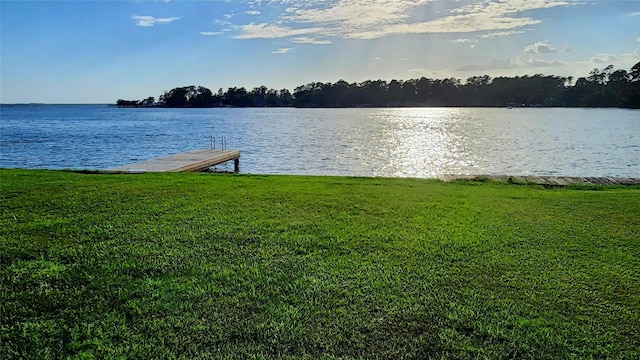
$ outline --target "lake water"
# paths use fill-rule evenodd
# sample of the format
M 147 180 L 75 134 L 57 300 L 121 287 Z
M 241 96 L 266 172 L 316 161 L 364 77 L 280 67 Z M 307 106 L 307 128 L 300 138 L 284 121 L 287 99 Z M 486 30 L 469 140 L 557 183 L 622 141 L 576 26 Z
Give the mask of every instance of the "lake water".
M 295 174 L 406 177 L 432 177 L 438 174 L 488 174 L 640 177 L 640 110 L 606 109 L 519 108 L 513 109 L 485 108 L 404 108 L 336 109 L 257 108 L 173 109 L 143 108 L 122 109 L 104 105 L 40 105 L 36 106 L 3 106 L 0 110 L 0 168 L 106 169 L 169 154 L 210 147 L 210 136 L 226 136 L 228 148 L 242 149 L 241 172 L 259 174 Z

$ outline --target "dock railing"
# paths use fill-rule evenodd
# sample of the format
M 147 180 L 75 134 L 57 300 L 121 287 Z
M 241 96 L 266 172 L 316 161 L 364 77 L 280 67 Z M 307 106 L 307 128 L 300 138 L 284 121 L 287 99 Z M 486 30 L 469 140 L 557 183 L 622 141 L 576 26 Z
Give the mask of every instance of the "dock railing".
M 220 150 L 226 150 L 227 148 L 227 141 L 226 136 L 221 136 L 220 139 Z M 214 136 L 211 136 L 210 141 L 210 149 L 212 150 L 216 150 L 217 140 L 218 139 Z

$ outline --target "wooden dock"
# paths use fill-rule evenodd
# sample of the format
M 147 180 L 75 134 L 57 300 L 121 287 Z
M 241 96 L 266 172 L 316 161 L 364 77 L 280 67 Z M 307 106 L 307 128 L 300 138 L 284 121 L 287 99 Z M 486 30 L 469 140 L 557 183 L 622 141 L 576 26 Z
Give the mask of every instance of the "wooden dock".
M 484 180 L 503 181 L 511 183 L 534 183 L 540 185 L 552 187 L 562 187 L 570 185 L 616 185 L 621 186 L 640 185 L 640 178 L 604 177 L 576 177 L 554 176 L 519 176 L 497 175 L 462 175 L 444 174 L 436 177 L 442 181 L 449 182 L 459 180 L 480 181 Z
M 107 170 L 109 172 L 137 173 L 154 172 L 191 172 L 202 171 L 219 164 L 234 160 L 234 171 L 239 173 L 240 150 L 219 150 L 201 149 L 154 159 L 124 166 Z

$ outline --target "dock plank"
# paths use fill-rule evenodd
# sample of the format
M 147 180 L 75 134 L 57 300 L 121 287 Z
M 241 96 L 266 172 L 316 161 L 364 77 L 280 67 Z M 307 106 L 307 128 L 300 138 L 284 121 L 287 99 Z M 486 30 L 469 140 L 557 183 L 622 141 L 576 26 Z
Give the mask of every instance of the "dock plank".
M 192 172 L 204 170 L 216 165 L 224 163 L 228 161 L 236 161 L 236 170 L 238 167 L 238 162 L 240 158 L 240 150 L 217 150 L 201 149 L 145 161 L 107 170 L 109 172 L 141 173 L 148 172 Z

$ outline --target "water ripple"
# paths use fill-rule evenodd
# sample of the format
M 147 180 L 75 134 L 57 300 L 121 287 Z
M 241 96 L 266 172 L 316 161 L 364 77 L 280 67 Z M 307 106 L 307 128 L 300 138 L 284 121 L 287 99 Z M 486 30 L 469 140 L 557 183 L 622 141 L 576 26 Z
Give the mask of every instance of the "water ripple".
M 640 177 L 640 111 L 608 109 L 516 109 L 456 108 L 342 109 L 121 109 L 100 105 L 3 107 L 0 112 L 0 167 L 38 168 L 105 169 L 159 156 L 201 148 L 208 148 L 211 135 L 226 136 L 229 148 L 242 149 L 241 170 L 246 173 L 373 176 L 398 177 L 432 177 L 441 173 Z

